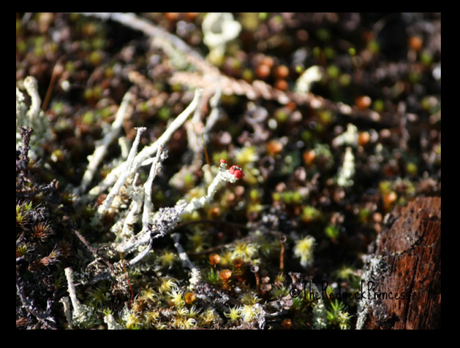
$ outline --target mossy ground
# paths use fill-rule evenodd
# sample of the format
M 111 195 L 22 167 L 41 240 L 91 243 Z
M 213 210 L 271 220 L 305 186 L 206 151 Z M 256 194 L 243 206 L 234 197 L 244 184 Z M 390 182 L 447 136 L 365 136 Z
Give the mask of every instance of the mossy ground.
M 150 144 L 160 137 L 169 121 L 186 108 L 194 91 L 168 81 L 179 70 L 164 51 L 151 47 L 147 37 L 118 23 L 75 14 L 17 14 L 16 27 L 16 79 L 19 89 L 27 75 L 37 77 L 45 114 L 52 126 L 53 139 L 41 145 L 38 157 L 30 159 L 25 176 L 31 181 L 16 189 L 16 273 L 25 295 L 30 296 L 37 311 L 49 310 L 56 328 L 68 328 L 60 298 L 68 296 L 64 268 L 73 267 L 79 300 L 97 312 L 90 328 L 106 328 L 103 318 L 110 311 L 126 328 L 260 328 L 257 319 L 262 309 L 269 313 L 269 303 L 288 295 L 292 281 L 287 273 L 300 271 L 302 280 L 330 284 L 329 293 L 339 286 L 351 292 L 359 288 L 359 277 L 367 247 L 384 227 L 384 216 L 399 204 L 403 205 L 418 196 L 441 195 L 441 145 L 440 14 L 234 14 L 243 28 L 238 38 L 228 45 L 220 70 L 222 74 L 249 82 L 259 79 L 279 90 L 292 91 L 299 76 L 310 66 L 320 66 L 324 77 L 312 86 L 312 92 L 331 101 L 378 112 L 380 120 L 359 117 L 359 112 L 346 115 L 326 107 L 319 109 L 292 101 L 284 105 L 260 97 L 251 112 L 246 95 L 222 95 L 220 118 L 210 132 L 206 150 L 211 166 L 218 166 L 221 158 L 243 167 L 245 178 L 220 190 L 214 203 L 187 217 L 184 222 L 197 221 L 177 227 L 183 246 L 216 293 L 216 298 L 228 296 L 222 307 L 208 303 L 187 289 L 189 276 L 179 260 L 170 236 L 156 240 L 153 253 L 128 272 L 134 295 L 130 311 L 125 310 L 132 294 L 126 286 L 117 285 L 112 278 L 95 282 L 88 264 L 95 259 L 71 230 L 77 229 L 96 249 L 116 238 L 109 230 L 117 216 L 108 216 L 95 222 L 96 208 L 104 196 L 83 203 L 72 192 L 78 185 L 105 126 L 111 123 L 125 93 L 133 86 L 133 113 L 123 124 L 123 136 L 133 142 L 136 127 L 146 127 L 140 147 Z M 201 196 L 205 188 L 200 187 L 205 174 L 199 167 L 174 183 L 169 180 L 186 165 L 195 164 L 187 144 L 186 129 L 181 127 L 167 145 L 169 156 L 152 186 L 155 209 L 173 206 L 179 198 Z M 201 24 L 204 14 L 146 14 L 142 16 L 182 38 L 189 46 L 205 55 L 208 49 L 202 42 Z M 264 329 L 312 328 L 313 304 L 307 299 L 296 299 L 284 312 L 265 323 Z M 330 328 L 342 328 L 339 316 L 355 327 L 356 300 L 346 300 L 342 303 L 326 300 Z M 347 146 L 353 147 L 355 170 L 351 187 L 336 184 Z M 37 317 L 24 309 L 19 295 L 15 296 L 17 328 L 46 328 Z M 122 151 L 115 141 L 93 179 L 95 185 L 108 174 Z M 348 123 L 358 127 L 354 142 L 340 145 L 335 139 L 346 131 Z M 24 195 L 25 191 L 48 184 L 57 178 L 58 188 L 35 195 Z M 315 239 L 313 250 L 303 250 L 300 242 L 309 236 Z M 150 83 L 133 83 L 133 72 L 145 77 Z M 220 254 L 220 262 L 211 266 L 208 256 L 214 252 Z M 301 264 L 301 251 L 313 253 L 311 259 Z M 197 70 L 188 63 L 182 69 L 191 73 Z M 260 268 L 257 276 L 249 270 L 256 264 Z M 230 279 L 219 275 L 225 270 L 231 270 Z M 351 318 L 340 312 L 346 306 Z M 145 183 L 148 168 L 139 180 Z M 209 107 L 203 106 L 203 115 L 208 115 Z M 201 163 L 207 163 L 203 148 Z

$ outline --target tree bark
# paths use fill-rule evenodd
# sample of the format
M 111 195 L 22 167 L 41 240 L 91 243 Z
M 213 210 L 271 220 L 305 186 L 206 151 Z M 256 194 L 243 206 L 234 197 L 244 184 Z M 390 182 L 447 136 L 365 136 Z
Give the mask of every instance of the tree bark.
M 362 297 L 358 305 L 358 314 L 357 329 L 441 329 L 441 197 L 416 198 L 405 207 L 397 207 L 386 219 L 386 225 L 368 256 L 362 280 Z

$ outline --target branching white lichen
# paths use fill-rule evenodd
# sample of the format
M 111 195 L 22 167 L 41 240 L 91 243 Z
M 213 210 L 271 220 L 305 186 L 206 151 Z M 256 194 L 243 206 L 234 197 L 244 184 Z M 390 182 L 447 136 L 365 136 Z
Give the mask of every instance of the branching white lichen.
M 117 112 L 115 120 L 106 134 L 96 147 L 92 156 L 88 156 L 89 163 L 85 172 L 80 186 L 77 191 L 77 193 L 81 193 L 85 192 L 93 177 L 100 163 L 107 152 L 108 146 L 118 137 L 122 127 L 123 121 L 128 113 L 129 105 L 132 99 L 132 93 L 128 91 L 123 98 L 120 106 Z
M 161 208 L 153 217 L 152 223 L 149 226 L 148 230 L 143 230 L 137 235 L 127 240 L 125 240 L 116 246 L 117 250 L 123 253 L 129 252 L 138 249 L 148 243 L 148 247 L 144 249 L 133 259 L 128 264 L 133 265 L 138 262 L 151 250 L 153 239 L 164 236 L 174 228 L 180 220 L 181 216 L 186 213 L 190 213 L 202 207 L 207 203 L 211 202 L 219 186 L 223 182 L 229 182 L 234 183 L 239 179 L 227 170 L 227 163 L 221 162 L 218 173 L 210 185 L 206 196 L 194 200 L 189 203 L 182 199 L 177 202 L 175 207 L 171 208 Z
M 131 187 L 127 188 L 128 195 L 132 197 L 132 202 L 126 215 L 126 217 L 119 220 L 112 226 L 111 231 L 116 234 L 118 239 L 124 241 L 133 236 L 133 232 L 134 226 L 138 219 L 138 216 L 142 207 L 142 202 L 144 200 L 142 221 L 143 227 L 139 235 L 144 234 L 148 237 L 149 226 L 154 225 L 152 221 L 152 216 L 153 206 L 151 194 L 153 181 L 158 172 L 161 170 L 161 164 L 163 160 L 167 158 L 167 150 L 165 150 L 160 146 L 151 169 L 149 176 L 145 184 L 141 187 L 136 185 L 140 173 L 136 173 Z M 134 157 L 135 150 L 131 149 L 127 162 Z M 126 171 L 122 178 L 122 179 L 126 181 L 130 178 Z M 117 202 L 121 201 L 119 198 Z M 127 167 L 129 169 L 129 163 Z
M 94 311 L 89 307 L 80 303 L 77 297 L 74 283 L 73 282 L 73 270 L 68 266 L 65 270 L 65 275 L 67 280 L 68 286 L 68 290 L 72 304 L 73 308 L 72 319 L 72 323 L 77 326 L 85 328 L 87 326 L 91 324 L 94 317 Z
M 135 250 L 150 242 L 152 238 L 157 238 L 163 234 L 157 232 L 161 230 L 166 233 L 168 229 L 172 229 L 178 222 L 184 208 L 188 203 L 184 200 L 179 200 L 173 208 L 162 208 L 154 215 L 151 230 L 142 231 L 128 240 L 125 240 L 115 246 L 118 252 L 127 253 Z
M 200 282 L 201 278 L 201 273 L 199 268 L 195 267 L 188 257 L 184 249 L 179 242 L 180 237 L 180 233 L 173 233 L 170 237 L 174 240 L 174 244 L 178 252 L 180 258 L 182 262 L 184 268 L 186 268 L 190 269 L 191 273 L 190 281 L 190 289 L 193 291 L 198 283 Z
M 297 80 L 295 86 L 294 91 L 298 93 L 302 93 L 307 94 L 310 92 L 312 83 L 322 80 L 323 74 L 319 66 L 311 66 L 311 67 L 304 71 Z
M 213 63 L 219 65 L 222 61 L 225 51 L 227 42 L 228 42 L 236 38 L 239 34 L 241 30 L 241 24 L 237 21 L 235 21 L 231 13 L 208 13 L 205 17 L 202 23 L 203 41 L 208 47 L 210 51 L 207 58 Z
M 148 230 L 140 232 L 136 238 L 130 240 L 128 244 L 129 248 L 132 249 L 134 245 L 142 246 L 144 244 L 149 243 L 148 247 L 141 252 L 133 259 L 128 263 L 132 266 L 141 260 L 152 249 L 153 239 L 165 236 L 169 232 L 176 226 L 178 222 L 184 207 L 186 206 L 186 201 L 181 200 L 172 208 L 160 208 L 158 213 L 155 214 L 152 225 L 150 225 Z M 133 245 L 129 245 L 130 241 L 133 241 Z M 117 250 L 121 251 L 120 248 Z
M 356 147 L 358 143 L 358 128 L 354 125 L 350 123 L 347 126 L 347 130 L 343 133 L 334 138 L 332 142 L 333 146 L 337 147 L 343 145 L 349 146 Z
M 202 89 L 197 89 L 195 92 L 195 96 L 190 104 L 169 126 L 156 142 L 150 146 L 145 148 L 140 152 L 136 158 L 134 163 L 133 170 L 137 170 L 141 166 L 150 164 L 154 160 L 150 157 L 156 153 L 160 145 L 164 146 L 169 139 L 174 133 L 189 117 L 192 112 L 194 112 L 198 105 L 201 98 L 202 93 Z
M 149 176 L 144 186 L 145 195 L 144 198 L 144 207 L 142 221 L 143 226 L 142 231 L 147 231 L 148 227 L 152 222 L 152 218 L 151 214 L 153 210 L 153 206 L 151 194 L 153 181 L 156 176 L 161 169 L 161 162 L 167 158 L 167 150 L 163 151 L 163 147 L 161 144 L 158 150 L 157 154 L 152 164 Z
M 205 141 L 206 142 L 208 142 L 208 138 L 209 138 L 208 134 L 212 128 L 219 118 L 220 113 L 219 110 L 219 104 L 222 94 L 222 90 L 218 87 L 213 97 L 210 98 L 210 102 L 211 112 L 206 121 L 206 124 L 203 130 L 202 134 L 204 135 Z
M 101 183 L 90 190 L 89 194 L 92 196 L 96 196 L 100 194 L 106 189 L 118 184 L 120 189 L 123 184 L 119 185 L 118 180 L 122 176 L 126 176 L 133 175 L 142 166 L 151 164 L 154 159 L 150 157 L 155 155 L 160 145 L 164 147 L 172 135 L 188 118 L 198 105 L 198 102 L 202 92 L 201 88 L 195 91 L 195 96 L 190 104 L 169 126 L 159 139 L 153 144 L 144 148 L 143 150 L 136 155 L 130 166 L 128 168 L 129 162 L 129 156 L 127 161 L 122 163 L 113 169 Z M 100 208 L 100 213 L 106 213 L 108 202 L 104 204 L 104 208 Z M 137 145 L 135 148 L 136 154 L 137 152 Z
M 51 128 L 45 114 L 40 110 L 41 99 L 38 93 L 38 83 L 35 77 L 29 76 L 24 81 L 24 87 L 31 98 L 31 104 L 28 110 L 24 102 L 24 96 L 16 87 L 16 145 L 18 146 L 22 139 L 20 129 L 21 126 L 28 128 L 26 129 L 33 128 L 34 131 L 31 136 L 30 145 L 29 156 L 33 156 L 36 155 L 35 150 L 40 149 L 39 145 L 52 138 Z
M 66 319 L 70 329 L 73 329 L 72 320 L 72 314 L 71 307 L 69 299 L 69 297 L 65 296 L 63 296 L 60 300 L 60 301 L 63 305 L 65 314 L 66 315 Z
M 140 187 L 135 185 L 140 174 L 136 173 L 132 185 L 132 192 L 131 190 L 132 198 L 132 202 L 129 209 L 128 213 L 124 221 L 123 227 L 121 235 L 120 234 L 121 239 L 127 239 L 133 235 L 133 229 L 134 225 L 137 221 L 138 217 L 142 207 L 142 202 L 144 195 L 144 190 Z
M 40 111 L 41 99 L 38 93 L 38 83 L 35 77 L 29 76 L 24 80 L 24 86 L 31 98 L 31 105 L 27 115 L 30 120 L 31 125 L 33 125 L 35 120 L 39 117 Z
M 212 201 L 220 185 L 224 182 L 234 183 L 244 176 L 242 168 L 234 166 L 228 171 L 226 161 L 222 160 L 217 174 L 210 184 L 206 195 L 190 202 L 180 199 L 173 208 L 161 208 L 153 214 L 152 189 L 153 181 L 161 169 L 162 163 L 167 157 L 167 151 L 162 148 L 171 136 L 187 119 L 198 107 L 201 96 L 202 90 L 198 89 L 190 105 L 172 122 L 163 134 L 153 145 L 145 147 L 138 154 L 138 149 L 141 135 L 147 128 L 137 128 L 137 134 L 127 157 L 126 161 L 114 168 L 103 183 L 92 189 L 88 195 L 100 194 L 104 189 L 113 185 L 105 199 L 98 209 L 99 216 L 112 212 L 118 214 L 118 219 L 110 230 L 118 236 L 113 245 L 114 249 L 122 253 L 126 253 L 138 250 L 138 254 L 128 262 L 128 266 L 133 266 L 145 257 L 151 250 L 155 239 L 164 236 L 173 230 L 179 222 L 183 214 L 202 208 L 206 204 Z M 101 145 L 90 159 L 90 163 L 79 190 L 84 192 L 91 179 L 108 146 L 117 134 L 128 104 L 130 97 L 129 93 L 124 100 L 112 128 L 103 140 Z M 66 270 L 69 284 L 69 292 L 74 307 L 73 322 L 78 321 L 79 325 L 84 325 L 90 314 L 86 308 L 78 302 L 71 278 L 71 269 Z M 200 270 L 191 263 L 178 241 L 178 235 L 173 235 L 180 257 L 184 264 L 191 272 L 190 285 L 192 289 L 200 282 Z M 149 176 L 143 186 L 137 184 L 139 176 L 138 170 L 142 165 L 151 165 Z M 135 235 L 134 230 L 142 207 L 143 200 L 142 227 L 140 232 Z M 213 101 L 214 118 L 217 118 L 217 105 L 221 93 L 217 93 Z M 123 212 L 119 210 L 125 205 L 126 193 L 132 200 L 129 208 Z M 201 122 L 198 110 L 194 117 L 194 122 Z M 215 120 L 208 124 L 210 128 Z
M 224 182 L 228 182 L 235 183 L 238 179 L 227 170 L 226 171 L 227 165 L 226 163 L 221 163 L 219 168 L 219 172 L 210 185 L 208 189 L 207 195 L 202 197 L 198 199 L 193 199 L 187 206 L 184 210 L 184 214 L 193 212 L 195 210 L 203 207 L 207 203 L 211 202 L 220 184 Z
M 354 177 L 355 171 L 355 165 L 354 158 L 351 147 L 347 147 L 346 150 L 342 167 L 339 170 L 337 181 L 338 186 L 347 187 L 353 186 L 354 182 L 352 179 Z
M 144 214 L 143 223 L 144 227 L 140 233 L 126 240 L 127 237 L 132 235 L 129 233 L 123 233 L 130 230 L 123 228 L 123 232 L 118 236 L 122 238 L 122 242 L 116 246 L 117 250 L 123 253 L 132 251 L 148 244 L 147 248 L 142 249 L 136 257 L 129 262 L 131 266 L 140 261 L 151 250 L 154 238 L 163 237 L 175 227 L 183 214 L 192 212 L 197 209 L 201 208 L 212 200 L 219 186 L 223 182 L 230 182 L 234 183 L 238 180 L 238 176 L 243 175 L 241 169 L 238 169 L 238 175 L 226 170 L 227 166 L 224 160 L 220 165 L 218 173 L 212 182 L 209 186 L 207 195 L 198 199 L 195 199 L 189 203 L 181 199 L 177 202 L 175 207 L 171 208 L 160 208 L 151 220 L 148 218 L 153 207 L 150 197 L 144 200 Z M 155 176 L 159 169 L 160 160 L 166 159 L 165 151 L 160 146 L 156 159 L 152 164 L 151 173 L 147 182 L 144 186 L 144 191 L 151 191 L 151 182 Z M 127 216 L 131 226 L 139 208 L 140 194 L 138 191 L 134 193 L 136 201 L 131 205 L 131 209 Z M 198 271 L 192 268 L 192 278 L 197 278 Z M 147 209 L 147 217 L 144 216 Z M 137 190 L 136 186 L 132 190 Z
M 21 125 L 25 125 L 24 118 L 25 120 L 26 112 L 27 108 L 24 102 L 24 97 L 23 92 L 22 94 L 16 86 L 16 119 L 17 127 L 18 129 L 18 124 Z
M 104 201 L 98 209 L 98 213 L 102 215 L 106 213 L 109 209 L 114 198 L 118 195 L 121 188 L 125 183 L 128 178 L 135 157 L 137 153 L 141 134 L 146 130 L 145 126 L 140 128 L 136 128 L 138 131 L 134 142 L 131 149 L 127 160 L 124 165 L 125 170 L 122 171 L 115 184 L 112 188 Z

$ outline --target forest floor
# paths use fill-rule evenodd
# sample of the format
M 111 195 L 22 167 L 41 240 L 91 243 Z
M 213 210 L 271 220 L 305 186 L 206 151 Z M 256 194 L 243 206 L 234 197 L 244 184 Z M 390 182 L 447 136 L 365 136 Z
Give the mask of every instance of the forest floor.
M 232 14 L 241 31 L 225 45 L 224 51 L 211 54 L 201 27 L 206 15 L 193 13 L 140 14 L 136 16 L 153 24 L 145 30 L 134 27 L 143 21 L 108 20 L 100 15 L 29 13 L 16 15 L 16 83 L 29 106 L 30 98 L 23 88 L 26 77 L 35 76 L 49 130 L 34 130 L 29 153 L 21 148 L 29 134 L 17 127 L 16 194 L 16 328 L 118 328 L 307 329 L 321 327 L 318 320 L 323 314 L 326 328 L 354 328 L 356 324 L 357 299 L 334 299 L 339 288 L 352 293 L 358 291 L 367 249 L 385 227 L 385 216 L 398 205 L 406 205 L 417 197 L 441 196 L 441 14 L 273 13 Z M 134 141 L 137 127 L 147 127 L 140 139 L 139 151 L 158 140 L 168 126 L 191 103 L 196 88 L 203 88 L 203 96 L 197 110 L 164 146 L 170 154 L 153 182 L 152 199 L 155 209 L 171 207 L 182 197 L 188 201 L 206 194 L 209 170 L 220 165 L 220 160 L 242 167 L 245 177 L 220 189 L 211 203 L 187 216 L 174 229 L 193 264 L 201 270 L 202 282 L 198 288 L 190 288 L 188 271 L 183 267 L 175 242 L 168 236 L 154 240 L 153 249 L 143 261 L 128 269 L 113 270 L 121 255 L 107 251 L 119 240 L 111 228 L 123 215 L 123 210 L 101 216 L 96 213 L 108 190 L 92 196 L 87 193 L 107 176 Z M 89 158 L 106 134 L 128 90 L 132 96 L 117 140 L 110 143 L 88 186 L 79 191 Z M 72 267 L 77 298 L 87 309 L 87 320 L 69 322 L 63 301 L 69 294 L 65 268 Z M 292 292 L 297 289 L 305 296 L 307 282 L 315 283 L 323 295 L 324 312 L 315 301 Z M 150 167 L 141 167 L 138 186 L 146 181 Z M 215 93 L 222 93 L 217 107 L 212 104 Z M 208 122 L 211 112 L 216 110 L 218 117 Z M 128 273 L 129 282 L 118 281 Z M 111 276 L 104 277 L 102 271 L 109 269 Z

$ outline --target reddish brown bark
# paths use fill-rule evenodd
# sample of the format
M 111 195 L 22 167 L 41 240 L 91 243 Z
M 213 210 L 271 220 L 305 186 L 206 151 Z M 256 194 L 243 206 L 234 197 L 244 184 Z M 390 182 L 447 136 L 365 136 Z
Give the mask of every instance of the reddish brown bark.
M 368 329 L 432 329 L 441 328 L 441 197 L 429 197 L 416 199 L 405 207 L 398 207 L 392 212 L 387 220 L 386 227 L 377 240 L 374 253 L 370 255 L 369 262 L 366 267 L 363 278 L 364 299 L 359 303 L 359 310 L 357 328 Z M 367 291 L 369 287 L 374 290 Z

